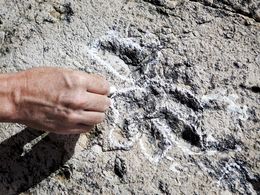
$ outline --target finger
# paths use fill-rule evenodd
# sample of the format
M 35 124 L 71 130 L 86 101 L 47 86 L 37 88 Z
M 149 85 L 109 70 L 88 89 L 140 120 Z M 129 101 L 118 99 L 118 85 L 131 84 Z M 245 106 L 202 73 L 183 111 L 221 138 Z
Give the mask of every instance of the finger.
M 86 97 L 86 101 L 84 106 L 84 110 L 88 111 L 92 111 L 103 112 L 107 110 L 111 104 L 111 103 L 110 99 L 106 96 L 92 93 L 87 93 Z
M 95 126 L 91 126 L 79 124 L 74 127 L 76 128 L 70 129 L 65 130 L 67 131 L 62 131 L 62 134 L 78 134 L 85 133 L 91 131 L 94 127 Z
M 75 127 L 60 129 L 61 130 L 57 130 L 53 133 L 60 134 L 64 134 L 62 135 L 71 134 L 76 134 L 85 133 L 91 131 L 94 127 L 94 125 L 88 125 L 78 124 L 74 126 Z
M 79 130 L 80 129 L 86 132 L 87 131 L 88 131 L 94 128 L 96 126 L 94 125 L 88 125 L 82 124 L 78 124 L 75 126 L 76 127 L 74 128 Z
M 102 122 L 105 118 L 105 114 L 101 112 L 87 111 L 80 111 L 77 113 L 71 114 L 68 119 L 70 124 L 75 125 L 73 124 L 78 124 L 91 125 L 95 125 Z
M 104 95 L 108 95 L 109 93 L 109 84 L 107 80 L 105 78 L 98 75 L 83 73 L 81 73 L 82 77 L 83 85 L 85 86 L 87 91 L 90 92 L 99 94 Z
M 79 129 L 75 129 L 71 130 L 65 133 L 68 134 L 77 134 L 86 133 L 87 131 Z

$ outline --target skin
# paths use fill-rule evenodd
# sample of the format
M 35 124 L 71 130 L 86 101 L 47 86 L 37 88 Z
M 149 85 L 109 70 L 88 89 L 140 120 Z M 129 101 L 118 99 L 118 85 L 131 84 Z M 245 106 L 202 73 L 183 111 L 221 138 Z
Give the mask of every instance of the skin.
M 107 96 L 109 93 L 109 84 L 104 78 L 97 75 L 93 75 L 82 72 L 65 69 L 45 67 L 46 68 L 35 68 L 16 73 L 8 74 L 0 74 L 0 100 L 1 104 L 0 111 L 0 122 L 11 122 L 20 123 L 36 129 L 52 132 L 59 134 L 77 134 L 89 131 L 93 128 L 93 126 L 103 121 L 105 117 L 105 112 L 110 106 L 110 100 Z

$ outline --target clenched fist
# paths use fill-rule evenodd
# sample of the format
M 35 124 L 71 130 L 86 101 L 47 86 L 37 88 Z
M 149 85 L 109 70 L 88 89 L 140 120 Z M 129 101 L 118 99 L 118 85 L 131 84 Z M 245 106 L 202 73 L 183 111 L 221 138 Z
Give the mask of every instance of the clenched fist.
M 109 93 L 109 83 L 102 77 L 95 75 L 91 75 L 83 72 L 57 68 L 36 68 L 25 71 L 11 74 L 2 74 L 0 77 L 0 99 L 3 108 L 0 107 L 0 121 L 5 122 L 14 122 L 21 123 L 33 128 L 53 132 L 60 134 L 75 134 L 89 131 L 94 125 L 103 121 L 105 117 L 104 112 L 110 107 L 110 100 L 107 96 Z

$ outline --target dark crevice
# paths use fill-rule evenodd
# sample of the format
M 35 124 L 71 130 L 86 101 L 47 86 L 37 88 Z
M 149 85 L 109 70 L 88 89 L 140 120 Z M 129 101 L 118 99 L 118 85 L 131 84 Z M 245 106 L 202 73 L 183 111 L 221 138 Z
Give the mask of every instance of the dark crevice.
M 260 22 L 259 18 L 256 16 L 253 10 L 250 10 L 250 12 L 246 12 L 241 9 L 242 8 L 236 7 L 230 3 L 225 1 L 218 2 L 224 6 L 219 5 L 214 1 L 214 3 L 211 3 L 206 0 L 188 0 L 192 2 L 197 2 L 205 6 L 210 7 L 216 9 L 220 9 L 231 12 L 233 13 L 242 15 L 253 19 L 257 22 Z M 228 8 L 226 7 L 225 6 L 228 6 Z
M 203 109 L 202 108 L 199 101 L 196 98 L 196 97 L 189 93 L 185 91 L 182 91 L 177 89 L 173 89 L 172 91 L 171 89 L 169 93 L 174 96 L 174 98 L 180 102 L 180 103 L 184 104 L 195 111 L 199 111 Z
M 168 188 L 169 188 L 167 183 L 166 183 L 161 180 L 159 180 L 159 184 L 158 187 L 160 191 L 164 194 L 169 195 L 171 194 Z
M 260 93 L 260 87 L 257 86 L 253 86 L 250 88 L 252 92 L 256 93 Z
M 245 84 L 240 84 L 239 86 L 240 88 L 249 90 L 255 93 L 260 93 L 260 87 L 256 86 L 249 87 L 244 85 Z
M 164 16 L 168 16 L 167 17 L 171 15 L 174 16 L 179 17 L 175 15 L 174 12 L 172 12 L 173 9 L 166 5 L 166 1 L 164 0 L 143 0 L 143 1 L 148 3 L 154 6 L 155 6 L 156 9 L 154 10 L 158 13 Z
M 196 146 L 201 148 L 201 141 L 200 137 L 196 131 L 195 127 L 190 125 L 183 121 L 176 115 L 171 111 L 166 109 L 161 111 L 161 115 L 162 113 L 168 124 L 171 128 L 174 133 L 178 136 L 179 136 L 191 145 Z
M 144 0 L 142 1 L 147 2 L 153 5 L 158 6 L 164 6 L 165 2 L 165 0 Z
M 70 23 L 71 22 L 71 18 L 74 14 L 74 12 L 71 7 L 71 3 L 67 3 L 63 5 L 64 7 L 64 19 L 68 22 Z
M 259 174 L 255 174 L 251 172 L 253 171 L 248 168 L 248 164 L 245 162 L 241 160 L 236 160 L 236 163 L 240 166 L 240 170 L 247 182 L 249 182 L 252 186 L 256 193 L 256 194 L 260 194 L 260 176 Z
M 141 49 L 134 47 L 136 46 L 130 46 L 123 42 L 121 42 L 118 40 L 112 39 L 112 40 L 101 42 L 100 41 L 100 45 L 101 49 L 106 50 L 116 55 L 127 64 L 130 65 L 138 67 L 149 55 L 149 54 L 150 53 L 145 50 L 139 50 Z
M 210 149 L 210 150 L 214 149 L 220 152 L 223 152 L 231 150 L 236 150 L 238 146 L 242 146 L 243 144 L 240 140 L 234 139 L 236 138 L 231 135 L 228 135 L 227 137 L 220 139 L 216 142 L 211 142 L 213 141 L 206 142 L 206 136 L 202 138 L 204 145 L 205 149 Z
M 119 177 L 119 178 L 124 179 L 127 173 L 127 169 L 126 165 L 125 160 L 124 160 L 121 158 L 117 156 L 115 160 L 114 169 L 115 174 Z
M 198 134 L 191 128 L 188 126 L 187 125 L 184 131 L 183 131 L 181 136 L 183 136 L 181 137 L 192 145 L 194 146 L 201 147 L 200 138 Z
M 254 189 L 257 193 L 258 194 L 260 194 L 260 176 L 254 176 L 256 177 L 252 178 L 247 177 L 247 181 L 250 182 Z
M 63 165 L 59 171 L 58 170 L 58 175 L 64 179 L 69 180 L 71 178 L 73 169 L 72 165 L 64 165 L 64 167 Z
M 71 22 L 71 18 L 74 14 L 74 12 L 72 8 L 71 7 L 71 3 L 66 3 L 64 4 L 60 7 L 58 7 L 54 6 L 55 11 L 56 11 L 63 16 L 63 20 L 67 21 L 69 23 Z

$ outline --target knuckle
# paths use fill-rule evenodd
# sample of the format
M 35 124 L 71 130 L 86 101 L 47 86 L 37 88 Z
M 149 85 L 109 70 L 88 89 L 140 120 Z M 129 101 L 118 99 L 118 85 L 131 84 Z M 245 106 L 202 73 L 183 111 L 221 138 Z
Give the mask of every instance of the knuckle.
M 73 108 L 75 106 L 75 102 L 78 102 L 79 98 L 80 97 L 78 97 L 70 91 L 67 91 L 61 94 L 57 97 L 57 104 L 61 105 L 68 109 L 71 108 Z
M 61 73 L 64 84 L 66 88 L 70 90 L 70 89 L 74 89 L 74 88 L 78 87 L 79 83 L 78 81 L 79 79 L 75 76 L 74 75 L 72 71 L 64 71 Z
M 85 97 L 83 96 L 85 95 L 80 92 L 78 92 L 74 94 L 70 101 L 72 103 L 70 104 L 74 106 L 72 107 L 79 109 L 77 108 L 82 108 L 87 104 L 89 103 L 87 102 Z
M 66 118 L 66 122 L 69 123 L 74 123 L 76 119 L 76 117 L 74 113 L 73 112 L 69 112 L 68 114 L 67 112 Z
M 87 73 L 85 73 L 79 72 L 81 73 L 75 72 L 75 78 L 78 82 L 80 86 L 85 86 L 86 81 L 86 77 Z
M 100 82 L 100 86 L 105 93 L 108 94 L 109 93 L 110 85 L 109 83 L 104 76 L 98 75 L 92 75 L 95 77 L 96 81 L 98 81 L 99 84 Z
M 89 102 L 85 100 L 82 98 L 78 99 L 78 100 L 74 102 L 76 108 L 82 109 L 81 108 L 83 109 L 84 108 L 89 105 Z
M 73 99 L 75 102 L 77 101 L 81 102 L 79 101 L 82 101 L 82 93 L 80 91 L 76 91 L 73 95 Z

